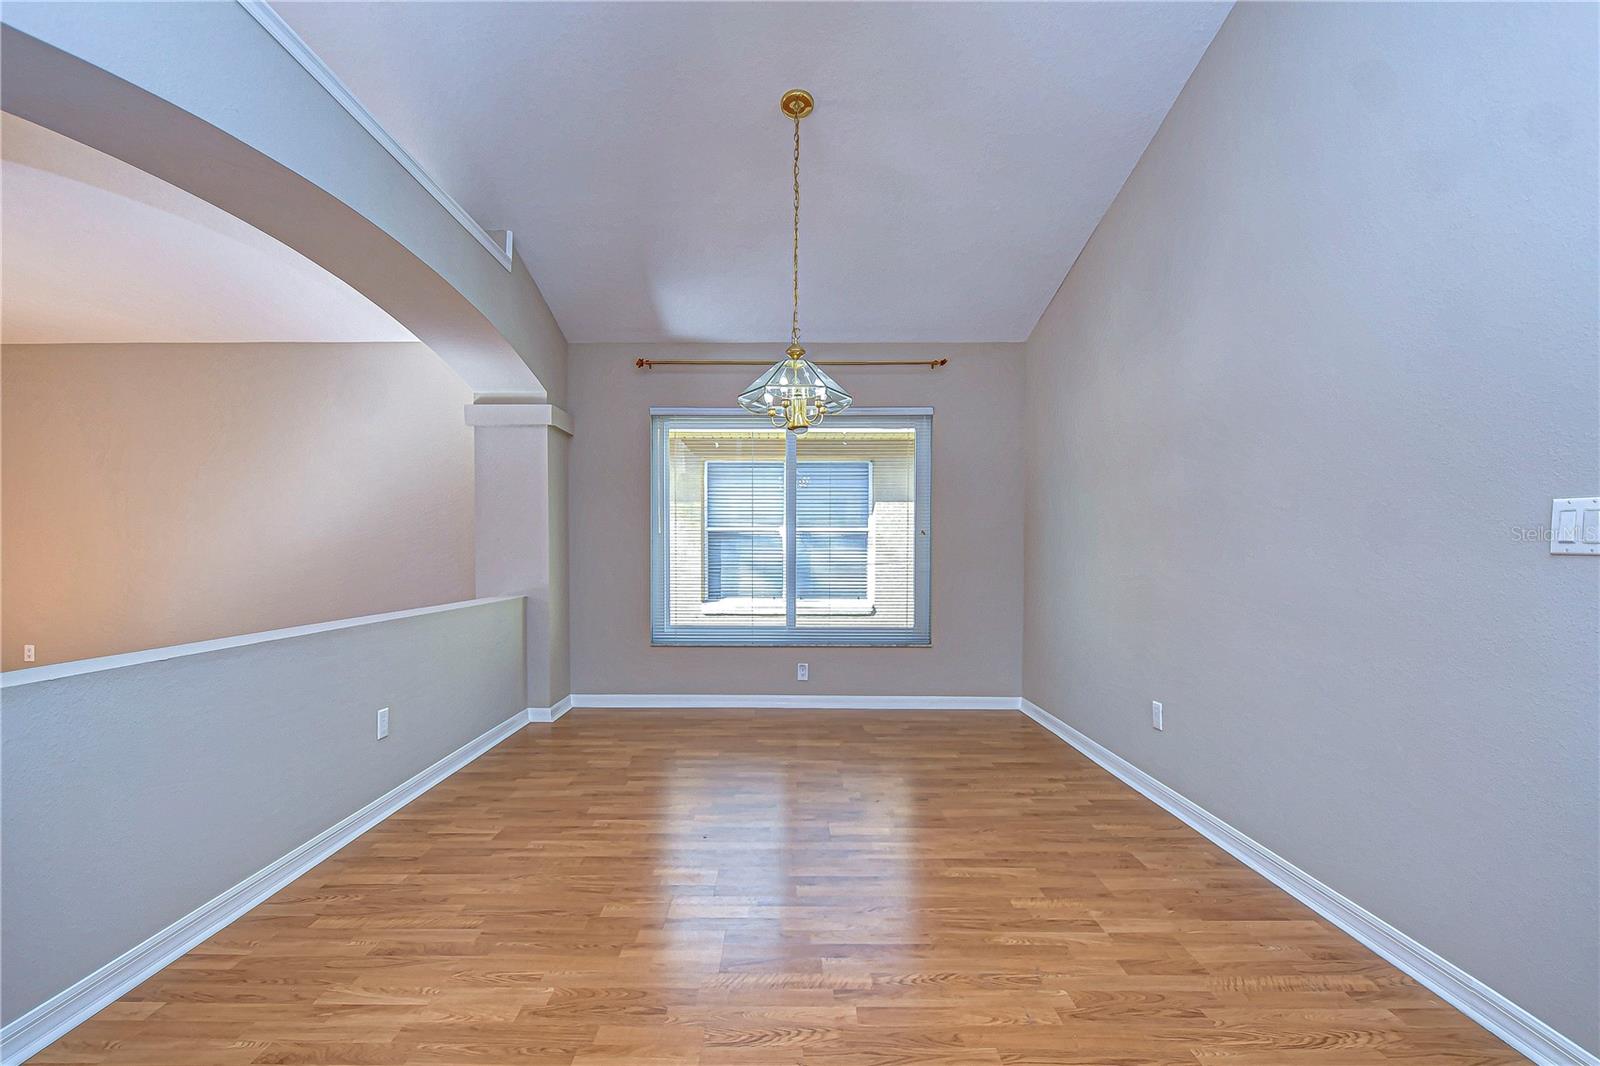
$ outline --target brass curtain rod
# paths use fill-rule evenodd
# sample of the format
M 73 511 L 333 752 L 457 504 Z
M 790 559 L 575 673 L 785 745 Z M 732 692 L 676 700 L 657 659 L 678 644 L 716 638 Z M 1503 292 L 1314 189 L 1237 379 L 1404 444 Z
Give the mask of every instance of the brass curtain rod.
M 658 359 L 637 358 L 636 368 L 649 370 L 657 366 L 715 366 L 734 367 L 767 366 L 768 361 L 752 360 Z M 946 365 L 948 357 L 930 360 L 816 360 L 814 365 L 829 366 L 869 366 L 886 367 L 901 366 L 937 369 Z

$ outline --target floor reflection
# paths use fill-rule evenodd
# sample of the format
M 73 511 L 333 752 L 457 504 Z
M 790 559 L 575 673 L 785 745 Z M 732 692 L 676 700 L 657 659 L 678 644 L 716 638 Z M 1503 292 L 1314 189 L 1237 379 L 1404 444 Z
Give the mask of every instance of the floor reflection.
M 916 902 L 907 874 L 915 851 L 915 826 L 909 798 L 913 785 L 901 768 L 863 750 L 857 757 L 836 740 L 820 742 L 806 726 L 807 714 L 775 712 L 758 730 L 723 732 L 714 751 L 675 751 L 663 757 L 666 876 L 674 886 L 663 938 L 677 950 L 702 952 L 720 940 L 723 973 L 826 974 L 851 969 L 868 946 L 875 953 L 897 953 L 918 946 Z

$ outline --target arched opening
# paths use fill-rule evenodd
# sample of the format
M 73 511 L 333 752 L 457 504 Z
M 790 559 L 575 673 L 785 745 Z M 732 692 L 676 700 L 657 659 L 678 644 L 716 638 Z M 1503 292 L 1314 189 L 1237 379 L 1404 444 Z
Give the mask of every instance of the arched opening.
M 468 599 L 473 596 L 473 433 L 460 416 L 473 391 L 404 326 L 342 280 L 275 239 L 193 195 L 113 157 L 8 113 L 0 117 L 5 253 L 0 281 L 0 392 L 3 396 L 3 669 L 64 662 Z

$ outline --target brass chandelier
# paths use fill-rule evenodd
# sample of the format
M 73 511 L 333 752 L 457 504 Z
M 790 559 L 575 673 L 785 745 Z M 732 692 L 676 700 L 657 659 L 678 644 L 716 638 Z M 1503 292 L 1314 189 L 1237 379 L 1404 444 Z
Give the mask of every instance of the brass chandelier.
M 773 426 L 798 435 L 821 423 L 826 415 L 840 413 L 851 405 L 853 398 L 817 366 L 805 358 L 806 350 L 800 345 L 799 298 L 800 121 L 814 110 L 814 98 L 804 89 L 791 89 L 781 97 L 780 108 L 794 123 L 793 180 L 792 306 L 791 343 L 784 356 L 738 397 L 740 408 L 768 419 Z

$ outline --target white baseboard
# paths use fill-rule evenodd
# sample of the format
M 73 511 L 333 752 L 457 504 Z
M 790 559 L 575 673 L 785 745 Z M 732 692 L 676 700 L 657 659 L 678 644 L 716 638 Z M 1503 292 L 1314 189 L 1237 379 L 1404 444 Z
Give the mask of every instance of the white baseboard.
M 817 709 L 924 711 L 1016 711 L 1020 704 L 1015 696 L 876 696 L 781 694 L 631 694 L 574 694 L 570 696 L 571 706 L 581 708 L 633 709 Z
M 456 771 L 523 727 L 528 719 L 523 711 L 506 720 L 226 891 L 0 1029 L 0 1066 L 18 1065 L 241 916 Z
M 1600 1059 L 1471 975 L 1132 764 L 1028 700 L 1020 700 L 1022 712 L 1136 790 L 1436 994 L 1523 1055 L 1541 1066 L 1600 1066 Z
M 558 720 L 574 707 L 574 697 L 570 695 L 550 707 L 530 707 L 526 709 L 527 721 L 531 723 L 549 723 Z

